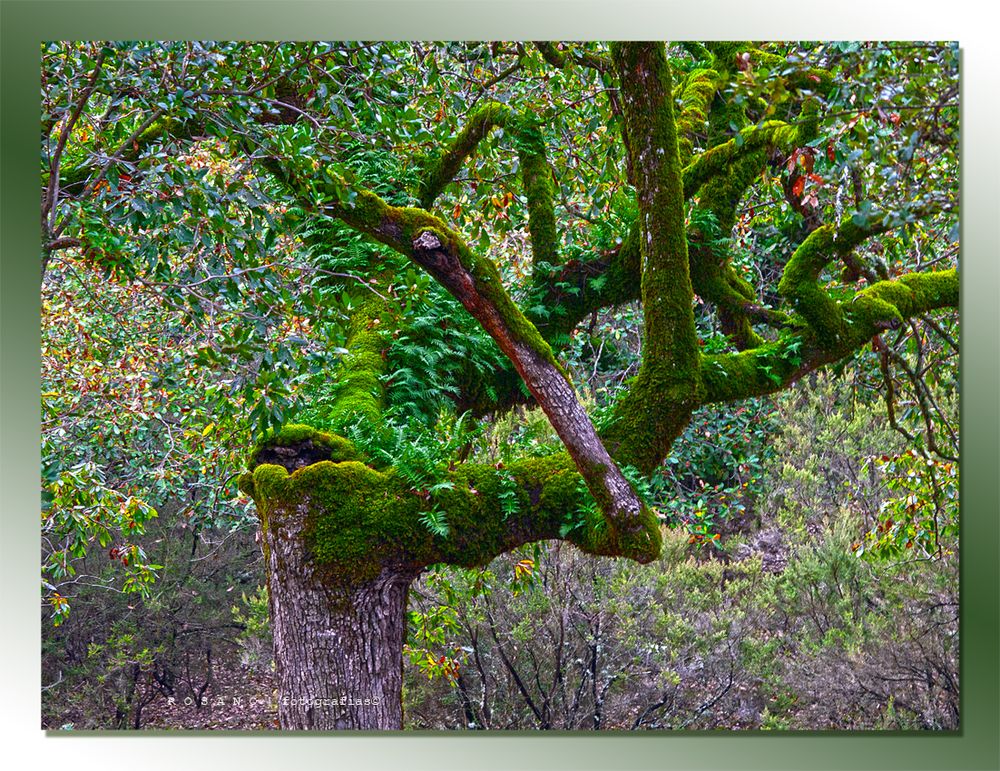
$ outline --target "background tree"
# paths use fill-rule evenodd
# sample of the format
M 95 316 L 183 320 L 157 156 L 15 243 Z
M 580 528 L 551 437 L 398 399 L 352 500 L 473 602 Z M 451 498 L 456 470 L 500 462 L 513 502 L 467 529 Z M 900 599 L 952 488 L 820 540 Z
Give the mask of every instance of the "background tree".
M 587 553 L 650 562 L 660 556 L 664 507 L 651 507 L 647 488 L 698 409 L 772 394 L 870 344 L 879 355 L 890 422 L 916 440 L 911 421 L 918 420 L 924 456 L 949 454 L 955 431 L 928 382 L 956 346 L 952 323 L 926 314 L 958 305 L 955 241 L 955 53 L 949 46 L 859 46 L 595 44 L 187 44 L 54 44 L 43 51 L 43 276 L 54 261 L 78 262 L 133 291 L 153 290 L 168 304 L 181 351 L 171 367 L 132 360 L 157 372 L 157 385 L 195 361 L 216 381 L 202 391 L 213 398 L 168 417 L 153 411 L 147 451 L 164 457 L 177 441 L 219 441 L 231 460 L 253 428 L 264 432 L 240 481 L 260 517 L 285 728 L 399 727 L 407 587 L 431 564 L 474 566 L 528 543 L 559 538 Z M 95 469 L 55 448 L 46 468 L 52 494 L 49 574 L 69 578 L 93 538 L 105 545 L 149 521 L 153 506 L 132 496 L 104 522 L 93 521 L 91 501 L 103 488 Z M 541 407 L 561 446 L 488 464 L 477 459 L 475 423 L 520 405 Z M 624 308 L 624 330 L 637 330 L 634 369 L 590 395 L 569 361 L 587 338 L 597 371 L 619 348 L 608 334 Z M 156 567 L 132 549 L 127 588 L 143 588 Z M 717 540 L 703 513 L 686 521 L 695 544 Z M 64 617 L 67 599 L 49 579 L 49 602 Z M 899 416 L 900 387 L 913 392 L 912 414 Z M 137 399 L 157 391 L 136 375 Z M 196 487 L 210 470 L 204 465 L 185 480 Z M 341 705 L 344 695 L 378 703 Z

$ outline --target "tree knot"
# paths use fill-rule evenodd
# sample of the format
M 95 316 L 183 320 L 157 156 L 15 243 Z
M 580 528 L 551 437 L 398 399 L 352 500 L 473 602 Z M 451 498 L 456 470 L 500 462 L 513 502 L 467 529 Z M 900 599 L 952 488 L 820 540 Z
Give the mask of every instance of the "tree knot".
M 430 230 L 424 230 L 413 240 L 413 245 L 416 250 L 425 252 L 441 250 L 443 245 L 440 239 L 434 231 Z

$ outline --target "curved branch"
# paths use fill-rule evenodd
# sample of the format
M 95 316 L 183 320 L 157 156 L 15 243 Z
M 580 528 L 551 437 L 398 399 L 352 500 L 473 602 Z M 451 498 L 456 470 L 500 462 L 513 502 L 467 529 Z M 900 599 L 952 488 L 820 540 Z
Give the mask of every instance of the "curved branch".
M 903 319 L 942 309 L 957 308 L 959 300 L 959 278 L 955 269 L 909 274 L 892 281 L 883 281 L 858 292 L 849 300 L 830 306 L 843 321 L 838 338 L 819 338 L 812 329 L 804 329 L 784 336 L 777 341 L 735 354 L 703 356 L 702 371 L 705 387 L 704 403 L 725 402 L 769 394 L 784 389 L 807 373 L 851 355 L 884 329 L 898 327 Z
M 829 224 L 818 227 L 799 245 L 786 265 L 778 286 L 778 292 L 791 302 L 793 308 L 809 326 L 819 339 L 834 348 L 847 333 L 842 306 L 820 287 L 818 280 L 825 266 L 840 255 L 848 254 L 867 238 L 889 230 L 891 225 L 876 217 L 877 223 L 869 226 L 860 226 L 851 221 L 841 224 L 839 228 Z M 862 305 L 869 308 L 879 298 L 875 295 L 869 295 L 869 302 Z M 863 291 L 858 297 L 865 296 Z
M 768 121 L 757 126 L 744 128 L 732 139 L 716 145 L 698 156 L 683 169 L 683 186 L 685 199 L 694 196 L 711 179 L 727 173 L 730 167 L 744 157 L 766 148 L 797 146 L 811 140 L 815 131 L 815 124 L 811 121 L 794 125 L 781 121 Z
M 638 226 L 634 223 L 627 236 L 616 249 L 585 260 L 573 260 L 561 265 L 543 281 L 535 282 L 539 292 L 525 312 L 546 339 L 552 344 L 566 337 L 590 314 L 605 308 L 620 305 L 640 299 L 641 267 Z

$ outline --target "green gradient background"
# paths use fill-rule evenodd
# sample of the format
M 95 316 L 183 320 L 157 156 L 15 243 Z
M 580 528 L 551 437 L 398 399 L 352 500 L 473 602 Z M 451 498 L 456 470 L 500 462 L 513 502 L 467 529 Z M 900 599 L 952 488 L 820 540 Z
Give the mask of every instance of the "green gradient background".
M 0 142 L 2 149 L 0 299 L 0 507 L 0 580 L 4 625 L 0 729 L 23 752 L 71 769 L 133 762 L 191 768 L 395 768 L 550 768 L 927 769 L 1000 769 L 1000 652 L 998 648 L 998 522 L 1000 518 L 1000 388 L 997 335 L 1000 328 L 1000 162 L 992 127 L 999 126 L 995 54 L 988 21 L 976 19 L 975 2 L 911 2 L 897 9 L 851 0 L 837 4 L 700 0 L 677 9 L 651 3 L 487 2 L 233 2 L 34 2 L 0 4 L 2 99 Z M 957 39 L 962 43 L 963 165 L 963 358 L 962 729 L 956 733 L 908 734 L 566 734 L 464 735 L 440 734 L 307 736 L 284 734 L 45 734 L 39 730 L 38 477 L 38 56 L 40 40 L 89 38 L 230 39 L 610 39 Z

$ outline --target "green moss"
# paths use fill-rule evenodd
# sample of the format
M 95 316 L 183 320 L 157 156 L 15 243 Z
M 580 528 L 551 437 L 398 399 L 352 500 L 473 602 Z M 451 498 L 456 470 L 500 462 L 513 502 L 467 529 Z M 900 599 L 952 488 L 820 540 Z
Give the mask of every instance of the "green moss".
M 252 494 L 259 507 L 262 502 L 282 496 L 290 473 L 283 467 L 271 464 L 264 464 L 256 467 L 252 473 Z
M 718 88 L 718 73 L 711 69 L 699 68 L 690 72 L 682 84 L 680 113 L 677 120 L 678 147 L 681 164 L 686 164 L 690 159 L 694 148 L 693 135 L 704 130 L 713 98 Z
M 352 206 L 338 207 L 336 216 L 414 259 L 457 297 L 461 300 L 460 278 L 456 276 L 451 265 L 439 266 L 418 257 L 413 243 L 424 233 L 431 233 L 441 245 L 441 250 L 460 264 L 474 279 L 476 292 L 489 301 L 498 312 L 514 339 L 536 351 L 543 359 L 560 368 L 548 344 L 534 326 L 513 302 L 505 290 L 497 267 L 489 258 L 475 255 L 460 236 L 445 225 L 441 220 L 422 209 L 389 206 L 376 195 L 367 191 L 358 194 Z
M 614 458 L 647 473 L 661 461 L 674 438 L 680 433 L 701 396 L 698 348 L 693 311 L 693 296 L 684 219 L 683 190 L 671 91 L 671 73 L 662 44 L 625 43 L 612 45 L 611 52 L 619 77 L 625 121 L 639 207 L 642 270 L 641 291 L 644 315 L 644 337 L 640 370 L 624 397 L 615 405 L 613 423 L 603 435 Z
M 445 537 L 430 534 L 420 516 L 431 505 L 421 492 L 412 490 L 394 471 L 380 472 L 357 462 L 319 462 L 289 474 L 283 467 L 264 464 L 254 469 L 252 485 L 263 527 L 280 527 L 284 512 L 305 510 L 303 540 L 321 580 L 342 584 L 370 580 L 385 566 L 415 570 L 431 564 L 444 563 L 468 566 L 484 565 L 497 555 L 535 540 L 560 538 L 569 513 L 585 509 L 588 497 L 569 455 L 563 454 L 518 460 L 504 469 L 475 464 L 460 465 L 451 476 L 452 488 L 437 495 L 433 503 L 446 515 L 450 533 Z M 651 530 L 645 536 L 636 531 L 613 539 L 601 538 L 597 521 L 590 522 L 570 539 L 582 548 L 601 554 L 613 554 L 646 560 L 658 529 L 654 515 L 642 514 L 640 531 Z M 516 512 L 504 511 L 499 495 L 513 479 L 518 501 Z
M 711 51 L 702 43 L 695 41 L 682 41 L 679 45 L 697 62 L 709 62 L 713 57 Z
M 388 310 L 382 300 L 372 300 L 353 312 L 347 342 L 348 353 L 342 359 L 337 369 L 337 389 L 336 398 L 326 418 L 326 424 L 338 433 L 342 433 L 359 419 L 377 421 L 384 407 L 385 391 L 382 378 L 387 366 L 384 352 L 387 347 L 387 330 L 382 322 L 382 314 Z
M 818 285 L 818 278 L 824 266 L 835 256 L 834 237 L 837 232 L 833 225 L 828 224 L 815 229 L 795 251 L 786 266 L 778 286 L 778 292 L 789 300 L 795 310 L 813 330 L 822 346 L 831 349 L 841 345 L 846 335 L 845 321 L 840 306 Z
M 253 477 L 252 473 L 248 471 L 239 475 L 237 479 L 237 486 L 238 490 L 249 497 L 253 498 L 255 493 L 253 482 Z
M 534 263 L 544 262 L 553 265 L 558 263 L 558 240 L 554 204 L 554 184 L 540 124 L 535 114 L 519 114 L 507 105 L 495 102 L 487 102 L 470 115 L 465 126 L 446 151 L 427 162 L 418 193 L 422 208 L 427 209 L 444 188 L 454 179 L 464 162 L 493 128 L 502 127 L 511 136 L 518 155 L 522 187 L 527 200 L 528 224 Z
M 775 392 L 786 387 L 791 379 L 798 374 L 798 366 L 808 351 L 803 350 L 808 344 L 801 335 L 787 335 L 776 341 L 762 344 L 752 349 L 733 354 L 718 354 L 704 355 L 701 369 L 705 388 L 705 403 L 736 401 L 753 396 Z
M 638 526 L 626 531 L 620 530 L 615 531 L 613 538 L 613 553 L 633 555 L 633 558 L 642 563 L 648 563 L 658 558 L 661 554 L 663 543 L 659 520 L 654 511 L 644 506 L 640 512 Z
M 533 115 L 527 115 L 510 122 L 516 126 L 515 143 L 518 150 L 522 185 L 527 201 L 529 222 L 528 227 L 532 246 L 533 264 L 544 263 L 555 265 L 559 262 L 557 233 L 554 204 L 554 183 L 552 170 L 547 160 L 544 141 L 538 121 Z
M 708 182 L 734 173 L 731 169 L 735 162 L 747 155 L 755 154 L 755 158 L 765 157 L 765 149 L 776 147 L 791 147 L 799 144 L 803 137 L 799 128 L 780 121 L 768 121 L 759 125 L 742 129 L 737 137 L 716 144 L 686 165 L 682 173 L 684 194 L 686 198 L 692 197 Z M 750 182 L 764 167 L 760 163 L 756 173 L 750 176 Z M 735 172 L 742 176 L 746 171 Z M 753 166 L 743 166 L 744 170 Z M 745 191 L 746 185 L 740 191 Z
M 287 424 L 277 431 L 271 431 L 255 446 L 250 455 L 249 464 L 251 468 L 255 467 L 257 457 L 263 449 L 277 447 L 290 447 L 308 442 L 323 448 L 329 452 L 329 459 L 337 462 L 357 458 L 357 453 L 353 444 L 348 440 L 340 436 L 319 430 L 307 425 L 299 424 Z
M 586 316 L 599 309 L 624 304 L 641 298 L 641 259 L 638 223 L 633 224 L 620 247 L 608 256 L 595 257 L 579 266 L 572 264 L 549 278 L 549 285 L 540 294 L 540 301 L 534 304 L 546 309 L 544 314 L 528 308 L 524 313 L 548 342 L 566 338 Z M 568 281 L 577 289 L 576 293 L 565 293 L 562 288 L 553 286 Z M 604 278 L 598 289 L 592 280 L 596 277 Z M 558 305 L 560 313 L 552 313 L 551 308 Z
M 549 41 L 538 41 L 533 43 L 546 62 L 555 67 L 560 69 L 566 66 L 566 54 L 558 49 L 554 43 Z
M 957 307 L 959 300 L 959 283 L 957 269 L 902 275 L 898 280 L 879 282 L 858 293 L 858 299 L 875 298 L 892 303 L 902 316 L 911 316 L 915 314 L 945 307 Z
M 640 213 L 640 253 L 642 257 L 642 291 L 645 331 L 643 351 L 643 367 L 655 361 L 670 360 L 673 367 L 685 368 L 688 361 L 696 360 L 697 342 L 695 337 L 683 205 L 683 192 L 671 90 L 671 75 L 663 46 L 658 44 L 613 44 L 612 55 L 619 73 L 632 166 L 636 174 L 636 191 Z M 645 72 L 644 77 L 635 77 L 634 72 Z
M 956 269 L 909 274 L 892 281 L 881 281 L 857 293 L 845 307 L 855 342 L 862 342 L 881 329 L 900 325 L 904 319 L 922 313 L 942 308 L 957 307 L 959 300 L 959 281 Z
M 753 45 L 748 41 L 711 41 L 705 43 L 706 48 L 710 51 L 713 57 L 714 67 L 721 72 L 731 73 L 737 68 L 737 55 L 751 50 Z
M 642 365 L 638 376 L 628 383 L 628 389 L 615 405 L 609 426 L 600 434 L 615 460 L 620 464 L 630 465 L 648 474 L 664 459 L 675 439 L 682 433 L 694 409 L 702 403 L 705 393 L 699 362 L 688 362 L 687 368 L 674 367 L 668 359 L 655 365 Z
M 958 307 L 959 287 L 957 272 L 952 270 L 905 275 L 894 281 L 883 281 L 857 293 L 851 300 L 838 304 L 823 293 L 827 302 L 833 304 L 840 320 L 838 337 L 823 337 L 812 327 L 782 336 L 779 340 L 736 354 L 704 355 L 701 368 L 706 402 L 727 402 L 778 391 L 802 373 L 802 363 L 807 362 L 810 370 L 850 355 L 881 330 L 901 323 L 903 319 L 934 310 Z
M 735 222 L 737 208 L 745 193 L 766 165 L 766 154 L 763 148 L 733 156 L 728 164 L 720 167 L 702 188 L 699 205 L 692 215 L 693 221 L 711 223 L 712 228 L 692 226 L 689 233 L 690 263 L 692 286 L 698 295 L 718 306 L 723 329 L 739 348 L 755 347 L 763 342 L 753 329 L 743 310 L 747 302 L 758 302 L 754 290 L 733 268 L 727 251 L 721 251 L 711 243 L 731 232 Z
M 879 325 L 898 324 L 902 318 L 930 307 L 946 307 L 957 303 L 957 276 L 945 276 L 948 272 L 912 274 L 897 281 L 880 282 L 859 293 L 846 304 L 838 303 L 820 286 L 818 280 L 825 266 L 835 258 L 848 254 L 865 239 L 889 229 L 888 221 L 876 221 L 870 225 L 860 225 L 848 220 L 838 227 L 828 224 L 815 229 L 795 251 L 786 266 L 778 286 L 778 292 L 791 301 L 796 311 L 815 333 L 817 344 L 827 352 L 846 351 L 863 341 L 863 332 L 870 336 Z M 850 329 L 845 316 L 845 311 L 851 318 Z M 920 303 L 915 300 L 918 292 L 922 293 Z
M 820 104 L 818 100 L 814 98 L 808 98 L 803 104 L 798 118 L 797 135 L 796 140 L 797 144 L 803 145 L 815 139 L 819 135 L 820 113 Z
M 727 42 L 712 42 L 705 44 L 712 54 L 713 66 L 721 72 L 732 73 L 737 69 L 737 56 L 742 53 L 749 53 L 751 67 L 762 66 L 776 73 L 787 71 L 790 65 L 786 58 L 765 51 L 755 47 L 749 41 Z M 795 71 L 787 75 L 787 83 L 794 88 L 828 94 L 835 84 L 834 80 L 828 71 L 820 68 L 809 68 Z

